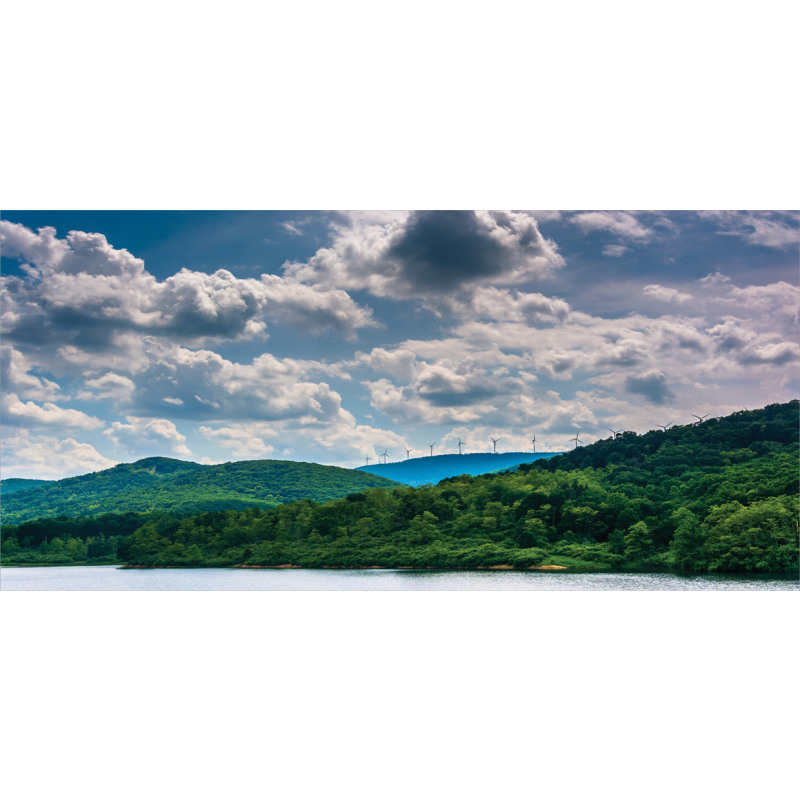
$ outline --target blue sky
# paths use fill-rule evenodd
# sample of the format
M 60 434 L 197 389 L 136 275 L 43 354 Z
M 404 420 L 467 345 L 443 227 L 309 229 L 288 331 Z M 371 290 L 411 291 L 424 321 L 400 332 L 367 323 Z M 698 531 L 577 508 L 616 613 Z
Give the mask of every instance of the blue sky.
M 661 424 L 690 422 L 694 413 L 720 415 L 798 396 L 798 251 L 800 216 L 795 212 L 638 212 L 584 211 L 259 212 L 7 211 L 0 222 L 2 251 L 3 477 L 61 478 L 156 454 L 211 463 L 249 458 L 283 458 L 357 467 L 387 448 L 391 458 L 428 454 L 428 443 L 437 441 L 435 452 L 455 452 L 459 436 L 471 451 L 488 451 L 495 436 L 500 450 L 526 450 L 535 434 L 539 449 L 563 450 L 578 430 L 584 444 L 609 435 L 608 428 L 643 432 Z

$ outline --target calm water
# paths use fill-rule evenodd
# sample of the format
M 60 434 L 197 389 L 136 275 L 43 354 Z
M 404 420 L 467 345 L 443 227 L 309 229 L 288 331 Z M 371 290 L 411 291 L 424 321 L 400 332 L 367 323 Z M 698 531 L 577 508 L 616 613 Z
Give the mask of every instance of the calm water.
M 315 570 L 299 569 L 265 570 L 243 569 L 122 569 L 111 566 L 89 566 L 85 567 L 5 567 L 0 570 L 0 589 L 5 590 L 41 590 L 62 591 L 129 590 L 327 591 L 336 590 L 379 591 L 579 591 L 583 590 L 696 591 L 797 591 L 800 587 L 798 579 L 725 576 L 704 576 L 688 577 L 660 574 L 573 574 L 534 572 L 437 572 L 421 570 Z

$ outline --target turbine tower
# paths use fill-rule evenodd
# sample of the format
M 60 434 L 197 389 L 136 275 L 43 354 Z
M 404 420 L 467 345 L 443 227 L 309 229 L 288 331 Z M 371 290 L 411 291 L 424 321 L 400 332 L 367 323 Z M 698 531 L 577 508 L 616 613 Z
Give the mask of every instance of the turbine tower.
M 436 443 L 437 442 L 435 442 L 428 445 L 430 449 L 431 453 L 430 451 L 431 458 L 433 454 L 433 448 Z
M 368 466 L 370 464 L 371 458 L 372 457 L 366 456 L 366 465 Z
M 495 438 L 493 437 L 489 437 L 490 439 L 493 443 L 493 453 L 496 454 L 496 444 L 499 439 L 503 437 L 499 437 Z
M 532 439 L 530 440 L 532 444 L 533 448 L 533 452 L 535 455 L 536 451 L 536 438 L 535 434 L 534 434 Z
M 387 462 L 387 459 L 388 451 L 385 449 L 381 456 L 384 460 L 384 464 L 388 463 Z
M 579 432 L 576 432 L 576 436 L 571 439 L 569 440 L 575 442 L 574 450 L 575 448 L 576 450 L 579 442 L 582 444 L 582 440 L 579 439 Z
M 614 429 L 606 428 L 613 434 L 613 438 L 616 439 L 622 432 L 622 430 L 618 431 L 612 430 Z
M 657 425 L 657 427 L 661 427 L 665 433 L 669 426 L 673 424 L 674 423 L 670 422 L 665 425 L 660 425 L 662 424 Z
M 407 457 L 407 461 L 409 458 L 410 452 L 414 451 L 412 450 L 414 449 L 406 449 Z
M 698 420 L 694 425 L 697 425 L 701 423 L 705 418 L 709 416 L 710 412 L 701 417 L 697 415 L 693 414 L 690 415 L 693 416 Z
M 462 453 L 461 448 L 464 443 L 462 441 L 459 436 L 457 445 L 458 447 L 459 455 L 463 454 Z

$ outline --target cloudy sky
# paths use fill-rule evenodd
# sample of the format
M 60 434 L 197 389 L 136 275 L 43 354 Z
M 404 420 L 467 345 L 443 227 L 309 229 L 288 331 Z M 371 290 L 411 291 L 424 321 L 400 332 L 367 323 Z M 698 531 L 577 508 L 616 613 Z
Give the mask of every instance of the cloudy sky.
M 249 212 L 4 212 L 0 227 L 2 270 L 3 477 L 61 478 L 156 454 L 209 463 L 252 458 L 280 458 L 354 467 L 388 449 L 390 460 L 429 453 L 455 452 L 459 436 L 471 451 L 488 451 L 495 436 L 500 450 L 530 450 L 534 434 L 539 450 L 564 450 L 577 431 L 586 445 L 620 428 L 642 432 L 670 422 L 688 423 L 694 413 L 719 415 L 798 397 L 798 251 L 800 216 L 795 212 L 646 212 L 586 211 Z

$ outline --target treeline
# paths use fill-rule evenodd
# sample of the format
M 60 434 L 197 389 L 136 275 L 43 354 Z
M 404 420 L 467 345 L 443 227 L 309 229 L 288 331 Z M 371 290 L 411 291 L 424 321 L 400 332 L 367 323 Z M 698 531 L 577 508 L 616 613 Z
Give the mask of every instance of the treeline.
M 132 513 L 120 514 L 108 513 L 94 517 L 62 517 L 39 519 L 25 522 L 19 525 L 4 525 L 2 531 L 2 543 L 0 551 L 3 564 L 54 565 L 99 564 L 118 564 L 124 551 L 124 541 L 140 527 L 149 515 Z
M 505 565 L 521 568 L 553 564 L 579 569 L 795 572 L 798 568 L 798 406 L 795 402 L 693 426 L 638 436 L 629 434 L 503 474 L 445 479 L 435 486 L 366 489 L 325 504 L 304 500 L 267 509 L 224 510 L 184 516 L 172 513 L 151 514 L 132 533 L 116 538 L 117 559 L 138 566 L 250 566 L 482 568 Z M 13 531 L 20 552 L 27 549 L 18 534 Z M 591 459 L 593 464 L 578 464 L 567 459 Z

